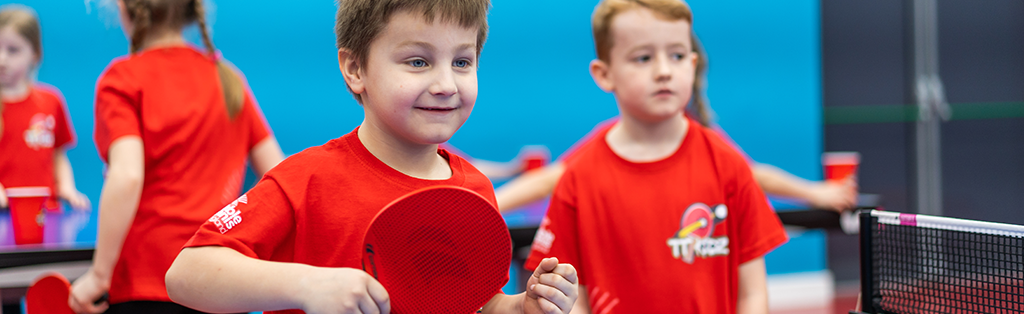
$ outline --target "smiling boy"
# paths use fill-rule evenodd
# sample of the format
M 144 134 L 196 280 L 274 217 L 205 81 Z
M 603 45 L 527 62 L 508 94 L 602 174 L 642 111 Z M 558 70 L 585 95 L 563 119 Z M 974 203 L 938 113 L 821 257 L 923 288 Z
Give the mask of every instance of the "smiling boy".
M 271 310 L 301 310 L 307 313 L 388 313 L 390 309 L 387 291 L 360 267 L 363 232 L 380 209 L 396 198 L 420 188 L 436 185 L 454 185 L 472 189 L 494 203 L 493 185 L 464 159 L 437 147 L 449 139 L 468 118 L 476 101 L 478 58 L 486 36 L 487 0 L 465 1 L 438 0 L 404 1 L 349 0 L 340 2 L 336 26 L 339 66 L 349 89 L 364 109 L 365 119 L 355 131 L 320 146 L 295 154 L 269 172 L 255 187 L 221 212 L 240 217 L 228 225 L 205 224 L 183 249 L 167 274 L 168 293 L 175 302 L 204 311 L 230 312 Z M 484 313 L 569 313 L 577 292 L 575 268 L 548 258 L 543 263 L 527 293 L 510 296 L 498 293 L 482 308 Z

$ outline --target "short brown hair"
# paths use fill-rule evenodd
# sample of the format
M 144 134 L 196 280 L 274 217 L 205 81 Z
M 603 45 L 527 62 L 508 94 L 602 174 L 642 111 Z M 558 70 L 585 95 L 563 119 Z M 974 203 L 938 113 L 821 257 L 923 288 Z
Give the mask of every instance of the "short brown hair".
M 690 35 L 692 52 L 697 54 L 698 62 L 696 69 L 696 75 L 691 96 L 694 106 L 689 108 L 697 120 L 703 125 L 708 126 L 712 118 L 713 114 L 708 106 L 705 94 L 706 84 L 707 57 L 698 38 L 693 30 L 693 15 L 691 9 L 685 2 L 678 0 L 602 0 L 595 8 L 592 18 L 592 30 L 598 59 L 606 63 L 611 64 L 610 52 L 614 44 L 611 32 L 611 24 L 616 16 L 627 11 L 642 8 L 650 9 L 657 17 L 671 21 L 685 20 L 691 24 L 691 30 Z
M 409 11 L 422 14 L 428 23 L 437 18 L 444 22 L 454 22 L 465 28 L 478 27 L 478 32 L 476 46 L 476 53 L 478 57 L 486 39 L 488 25 L 486 18 L 490 4 L 490 0 L 339 0 L 335 28 L 338 49 L 347 49 L 351 51 L 353 57 L 365 66 L 369 47 L 385 27 L 395 13 L 403 11 Z M 354 98 L 361 103 L 360 95 L 353 93 Z

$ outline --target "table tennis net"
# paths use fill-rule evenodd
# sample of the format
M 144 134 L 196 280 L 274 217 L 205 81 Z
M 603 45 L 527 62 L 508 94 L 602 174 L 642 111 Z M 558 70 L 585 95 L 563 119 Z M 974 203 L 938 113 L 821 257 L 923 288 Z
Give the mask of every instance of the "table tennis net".
M 1024 313 L 1024 226 L 931 216 L 875 211 L 861 213 L 862 310 L 872 313 Z

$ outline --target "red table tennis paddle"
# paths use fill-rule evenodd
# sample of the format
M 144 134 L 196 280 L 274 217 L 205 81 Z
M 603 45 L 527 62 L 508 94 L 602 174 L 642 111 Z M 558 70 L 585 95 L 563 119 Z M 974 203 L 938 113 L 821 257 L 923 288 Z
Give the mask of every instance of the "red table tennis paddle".
M 468 189 L 452 186 L 434 186 L 412 192 L 392 202 L 377 214 L 367 230 L 364 241 L 363 268 L 383 285 L 390 295 L 392 313 L 400 314 L 429 313 L 474 313 L 495 295 L 506 282 L 511 258 L 511 239 L 503 219 L 493 205 L 480 195 Z
M 70 292 L 70 282 L 62 275 L 58 273 L 48 273 L 36 279 L 28 289 L 25 298 L 27 314 L 74 314 L 68 303 Z
M 27 314 L 75 314 L 68 304 L 71 288 L 71 284 L 61 273 L 51 272 L 42 275 L 33 282 L 26 292 L 25 301 Z M 105 293 L 100 299 L 95 301 L 94 304 L 99 304 L 107 301 L 108 296 Z

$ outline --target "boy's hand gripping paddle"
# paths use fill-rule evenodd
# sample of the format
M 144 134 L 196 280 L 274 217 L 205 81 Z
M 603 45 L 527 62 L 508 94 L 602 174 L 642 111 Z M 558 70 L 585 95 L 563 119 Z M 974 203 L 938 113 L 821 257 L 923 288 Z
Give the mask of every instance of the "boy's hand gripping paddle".
M 480 195 L 465 188 L 450 186 L 434 186 L 412 192 L 394 201 L 377 214 L 367 231 L 364 239 L 363 268 L 384 286 L 390 296 L 392 313 L 402 314 L 425 313 L 465 314 L 474 313 L 495 295 L 506 282 L 511 258 L 511 239 L 503 219 L 493 205 Z

